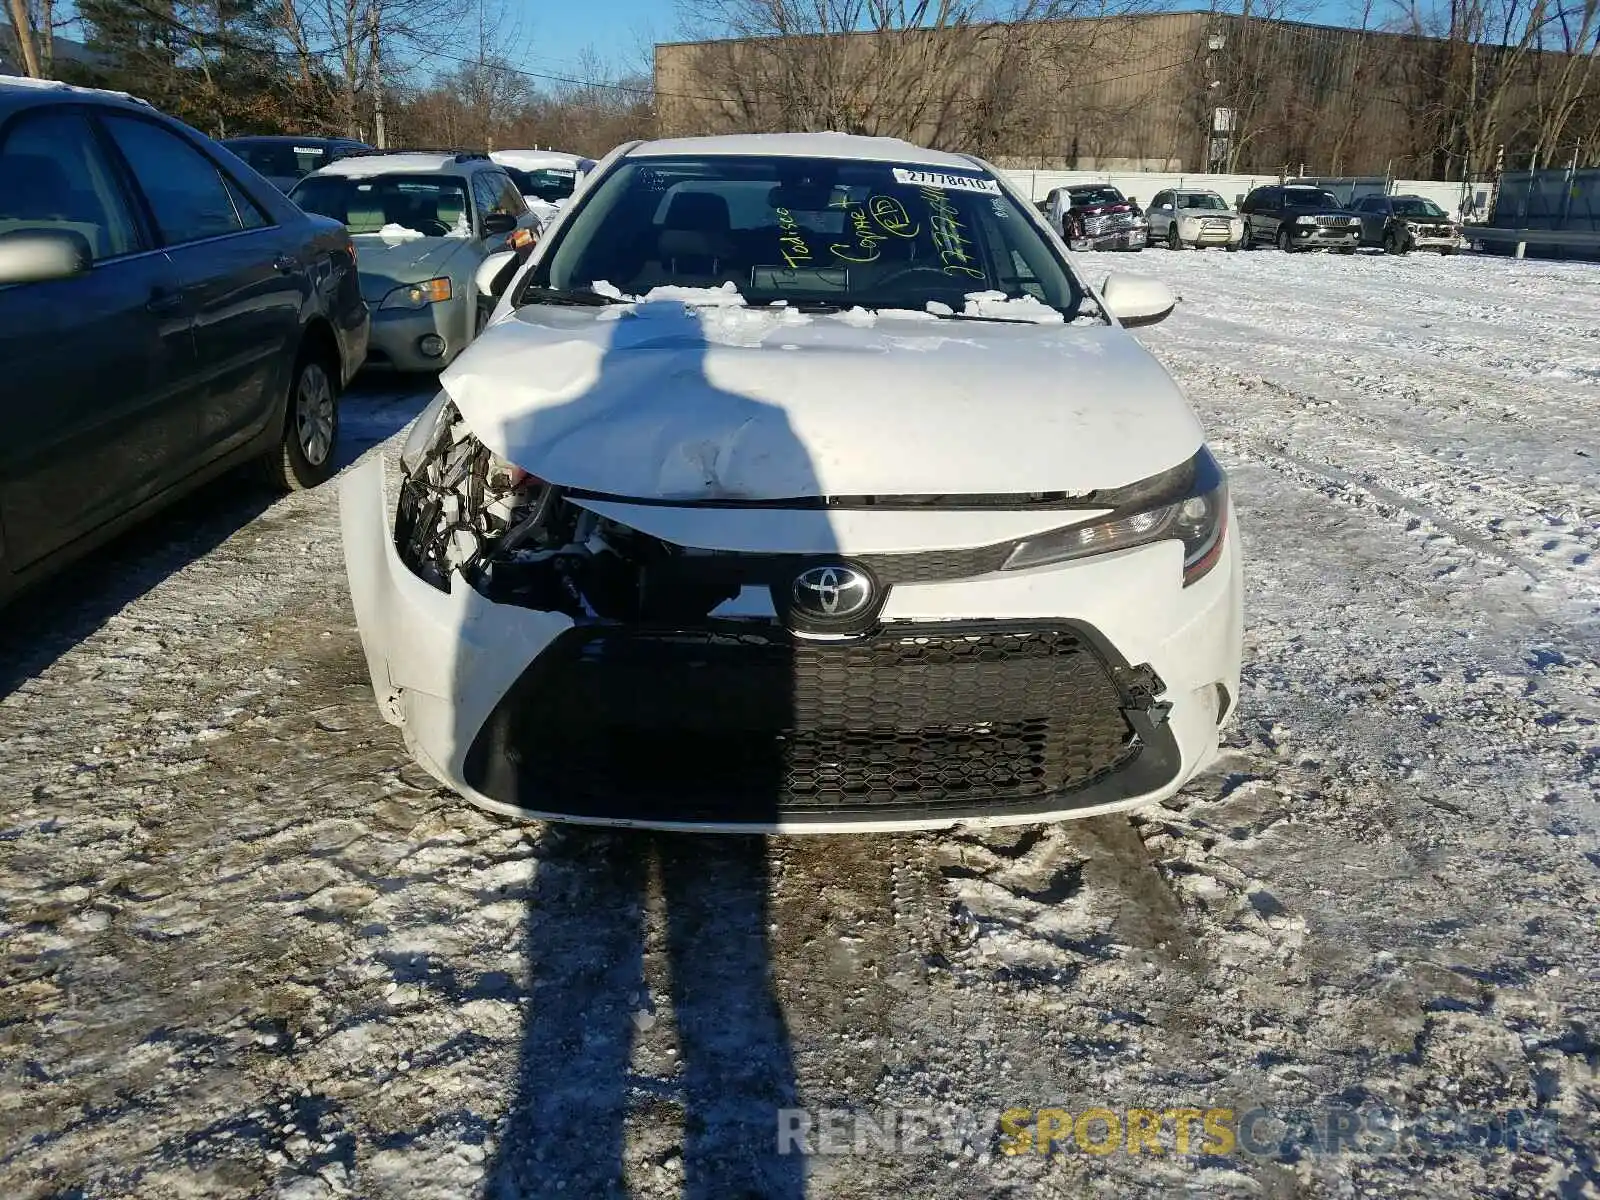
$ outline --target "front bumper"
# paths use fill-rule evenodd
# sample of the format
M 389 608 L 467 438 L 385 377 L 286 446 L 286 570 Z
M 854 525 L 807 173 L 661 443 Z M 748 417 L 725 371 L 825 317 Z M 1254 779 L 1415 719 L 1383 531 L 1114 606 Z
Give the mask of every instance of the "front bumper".
M 1306 248 L 1353 249 L 1359 246 L 1362 226 L 1357 222 L 1347 227 L 1293 224 L 1288 226 L 1295 248 Z
M 375 304 L 371 305 L 371 332 L 367 360 L 367 366 L 406 372 L 431 372 L 443 369 L 463 350 L 471 338 L 474 314 L 464 294 L 449 300 L 431 304 L 420 310 L 402 309 L 381 309 Z M 419 349 L 419 340 L 432 333 L 445 340 L 444 354 L 430 357 Z
M 1461 237 L 1452 232 L 1440 234 L 1412 232 L 1410 239 L 1411 249 L 1417 250 L 1458 249 L 1462 243 Z
M 1070 241 L 1069 248 L 1075 251 L 1099 251 L 1142 250 L 1148 244 L 1148 226 L 1137 226 L 1130 228 L 1095 234 L 1074 236 Z
M 1180 241 L 1184 244 L 1199 248 L 1237 246 L 1242 242 L 1244 234 L 1243 223 L 1211 223 L 1203 222 L 1197 225 L 1180 223 L 1178 227 Z
M 1182 547 L 1170 542 L 1054 567 L 892 587 L 877 636 L 826 642 L 796 640 L 770 620 L 716 618 L 689 628 L 577 623 L 565 615 L 493 603 L 455 577 L 447 594 L 413 576 L 394 549 L 380 460 L 375 456 L 346 476 L 341 495 L 343 537 L 353 604 L 380 708 L 401 729 L 411 753 L 440 781 L 484 808 L 509 815 L 606 825 L 731 832 L 879 831 L 1056 820 L 1136 807 L 1169 797 L 1216 756 L 1219 725 L 1237 697 L 1241 643 L 1240 560 L 1232 532 L 1217 567 L 1187 590 L 1179 586 Z M 1158 704 L 1140 689 L 1157 676 Z

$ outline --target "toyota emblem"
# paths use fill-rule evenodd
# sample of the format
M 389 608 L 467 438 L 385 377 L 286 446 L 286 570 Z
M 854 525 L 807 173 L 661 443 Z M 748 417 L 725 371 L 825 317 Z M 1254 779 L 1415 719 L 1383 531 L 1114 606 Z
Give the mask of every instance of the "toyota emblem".
M 793 583 L 792 600 L 797 612 L 818 620 L 838 620 L 848 618 L 865 610 L 873 600 L 873 585 L 864 572 L 842 564 L 811 567 L 799 574 Z

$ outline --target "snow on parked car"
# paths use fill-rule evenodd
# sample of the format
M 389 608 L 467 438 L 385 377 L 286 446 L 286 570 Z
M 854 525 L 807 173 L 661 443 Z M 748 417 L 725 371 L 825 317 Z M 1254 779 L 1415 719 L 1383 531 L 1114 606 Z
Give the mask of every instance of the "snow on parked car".
M 477 335 L 489 313 L 477 286 L 478 267 L 487 256 L 511 247 L 526 251 L 537 233 L 538 223 L 506 172 L 481 153 L 379 152 L 343 158 L 303 178 L 290 196 L 304 210 L 341 220 L 358 245 L 362 295 L 373 312 L 370 364 L 407 371 L 431 371 L 446 365 Z
M 471 800 L 500 813 L 605 824 L 711 829 L 861 830 L 1054 820 L 1158 802 L 1213 760 L 1238 687 L 1241 636 L 1240 562 L 1226 481 L 1177 385 L 1123 326 L 1161 321 L 1176 302 L 1159 282 L 1115 275 L 1093 290 L 986 163 L 893 140 L 814 134 L 673 140 L 635 145 L 615 155 L 509 285 L 484 336 L 442 376 L 443 390 L 409 435 L 393 509 L 376 459 L 350 475 L 341 505 L 350 588 L 379 704 L 423 766 Z
M 538 217 L 541 228 L 549 225 L 575 192 L 585 164 L 593 165 L 592 161 L 575 154 L 550 150 L 526 150 L 510 149 L 492 151 L 489 157 L 507 171 L 517 186 L 529 208 Z

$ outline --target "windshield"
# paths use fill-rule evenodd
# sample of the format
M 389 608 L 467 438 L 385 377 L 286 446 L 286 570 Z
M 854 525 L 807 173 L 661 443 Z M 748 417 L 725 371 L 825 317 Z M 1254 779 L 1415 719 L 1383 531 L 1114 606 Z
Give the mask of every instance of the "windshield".
M 1069 191 L 1070 202 L 1073 207 L 1125 203 L 1123 195 L 1114 187 L 1106 186 L 1095 188 Z
M 525 170 L 507 167 L 507 172 L 512 178 L 521 194 L 534 197 L 552 203 L 568 198 L 573 194 L 576 176 L 574 170 L 551 169 Z
M 279 143 L 224 143 L 233 153 L 262 175 L 283 178 L 300 178 L 327 164 L 329 152 L 323 147 L 283 142 Z
M 575 217 L 565 222 L 554 245 L 529 278 L 529 287 L 571 292 L 605 284 L 637 297 L 659 287 L 719 288 L 731 282 L 748 302 L 923 310 L 933 301 L 961 310 L 970 293 L 993 292 L 1012 298 L 1031 297 L 1072 318 L 1083 292 L 1024 209 L 990 175 L 939 172 L 868 161 L 716 156 L 625 160 L 584 195 Z
M 1401 197 L 1393 199 L 1392 206 L 1394 213 L 1404 216 L 1444 219 L 1447 215 L 1442 208 L 1430 200 L 1418 197 Z
M 471 219 L 464 181 L 460 177 L 440 175 L 390 175 L 351 177 L 334 174 L 312 176 L 300 181 L 290 196 L 303 210 L 333 218 L 343 223 L 351 234 L 376 233 L 392 226 L 424 236 L 471 236 Z
M 1179 207 L 1188 210 L 1227 211 L 1227 206 L 1222 197 L 1213 193 L 1181 193 L 1179 197 Z
M 1283 193 L 1285 205 L 1292 207 L 1341 209 L 1342 205 L 1333 194 L 1324 190 L 1311 188 L 1285 188 Z

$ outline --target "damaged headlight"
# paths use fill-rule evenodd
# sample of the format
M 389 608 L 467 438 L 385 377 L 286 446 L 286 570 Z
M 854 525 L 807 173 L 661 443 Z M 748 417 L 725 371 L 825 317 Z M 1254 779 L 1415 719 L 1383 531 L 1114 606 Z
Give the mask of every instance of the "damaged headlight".
M 1226 533 L 1228 492 L 1225 474 L 1205 447 L 1192 460 L 1151 479 L 1107 494 L 1104 498 L 1115 511 L 1105 518 L 1059 530 L 1018 543 L 1001 569 L 1017 570 L 1086 557 L 1167 540 L 1181 541 L 1184 547 L 1183 583 L 1185 587 L 1204 577 L 1219 560 Z
M 698 557 L 567 501 L 560 489 L 499 456 L 476 437 L 449 398 L 442 392 L 419 418 L 402 449 L 403 480 L 395 515 L 394 538 L 397 554 L 415 576 L 443 591 L 449 591 L 456 574 L 490 601 L 567 614 L 576 620 L 698 621 L 739 591 L 738 583 L 702 569 Z
M 400 459 L 403 468 L 408 475 L 416 472 L 421 463 L 424 454 L 437 438 L 440 423 L 447 409 L 452 407 L 448 393 L 441 390 L 414 423 L 402 448 Z

